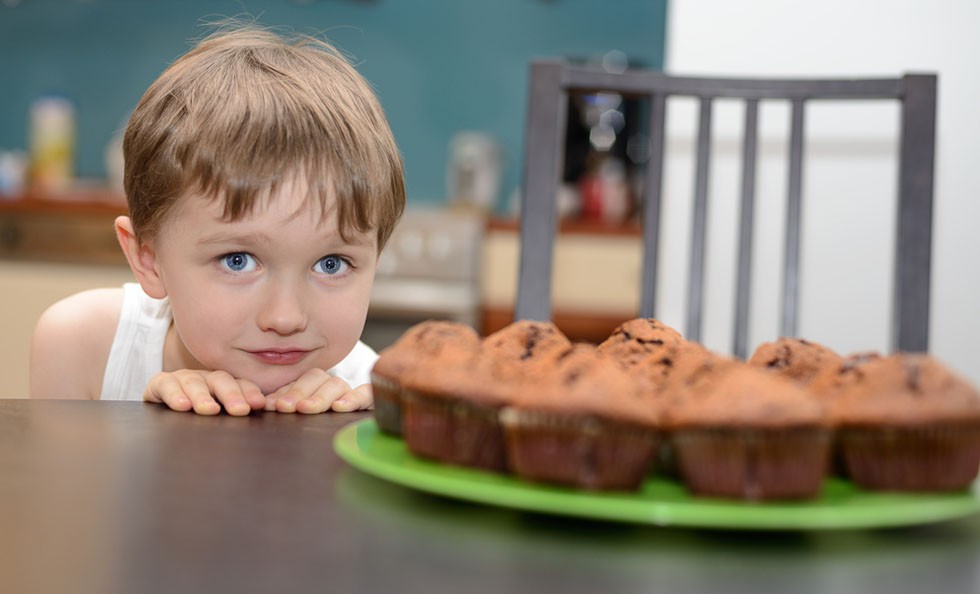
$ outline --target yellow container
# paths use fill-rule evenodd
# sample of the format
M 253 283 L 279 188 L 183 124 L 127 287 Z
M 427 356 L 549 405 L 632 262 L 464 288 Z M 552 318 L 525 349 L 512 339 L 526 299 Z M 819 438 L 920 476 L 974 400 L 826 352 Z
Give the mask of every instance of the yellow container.
M 33 188 L 47 192 L 58 192 L 66 190 L 71 186 L 74 176 L 74 157 L 76 136 L 74 107 L 71 101 L 64 97 L 53 95 L 46 95 L 35 100 L 30 109 L 30 181 Z

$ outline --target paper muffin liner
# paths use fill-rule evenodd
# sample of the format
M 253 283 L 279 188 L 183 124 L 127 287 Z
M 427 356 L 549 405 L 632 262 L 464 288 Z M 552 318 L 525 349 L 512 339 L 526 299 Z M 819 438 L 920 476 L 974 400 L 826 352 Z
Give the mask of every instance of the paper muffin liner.
M 402 419 L 403 415 L 402 390 L 400 384 L 372 372 L 371 378 L 374 401 L 374 417 L 380 430 L 396 436 L 403 435 Z
M 966 488 L 975 480 L 980 470 L 980 426 L 955 426 L 934 425 L 919 427 L 841 427 L 838 432 L 841 450 L 850 478 L 857 485 L 872 490 L 917 491 L 952 491 Z
M 405 389 L 403 393 L 403 433 L 406 446 L 414 454 L 452 464 L 501 472 L 506 470 L 503 436 L 498 418 L 499 408 L 461 399 L 432 396 L 419 391 Z
M 527 480 L 567 485 L 590 490 L 637 490 L 652 466 L 661 439 L 659 431 L 599 417 L 511 408 L 503 408 L 500 416 L 503 427 L 508 465 L 513 473 Z
M 832 433 L 831 442 L 831 446 L 830 461 L 828 469 L 828 474 L 832 476 L 845 479 L 849 478 L 847 467 L 843 452 L 842 442 L 839 431 L 835 429 Z
M 664 437 L 660 441 L 655 458 L 654 466 L 658 475 L 663 477 L 681 481 L 681 475 L 673 442 L 664 433 Z
M 801 427 L 797 428 L 688 428 L 676 430 L 671 437 L 682 478 L 688 489 L 697 495 L 750 500 L 801 499 L 811 498 L 818 495 L 826 475 L 830 456 L 831 432 L 823 427 Z

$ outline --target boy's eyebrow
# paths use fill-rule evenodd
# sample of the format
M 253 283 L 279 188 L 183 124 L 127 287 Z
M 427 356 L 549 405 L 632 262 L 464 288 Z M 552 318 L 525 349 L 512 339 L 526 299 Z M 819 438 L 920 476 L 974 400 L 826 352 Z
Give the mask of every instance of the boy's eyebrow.
M 239 233 L 231 232 L 220 232 L 202 237 L 196 241 L 198 246 L 229 244 L 238 244 L 251 245 L 269 243 L 273 241 L 272 236 L 262 232 L 254 231 L 250 232 Z M 343 244 L 359 247 L 369 247 L 373 245 L 374 235 L 369 233 L 355 234 L 343 240 Z M 339 234 L 336 238 L 340 238 Z
M 375 234 L 371 233 L 361 233 L 357 234 L 352 234 L 344 239 L 344 243 L 354 246 L 363 247 L 371 247 L 375 242 Z
M 227 243 L 244 243 L 248 244 L 261 243 L 267 243 L 272 239 L 269 235 L 259 232 L 237 233 L 224 233 L 220 232 L 202 237 L 197 240 L 198 245 L 224 244 Z

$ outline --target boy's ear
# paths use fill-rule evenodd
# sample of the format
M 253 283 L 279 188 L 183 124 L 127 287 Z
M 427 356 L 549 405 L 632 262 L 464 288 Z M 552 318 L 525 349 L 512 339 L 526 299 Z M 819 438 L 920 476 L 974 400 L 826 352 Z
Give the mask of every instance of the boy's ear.
M 126 257 L 132 271 L 146 294 L 151 297 L 158 299 L 164 298 L 167 294 L 165 286 L 159 272 L 155 251 L 150 244 L 139 241 L 136 236 L 130 218 L 126 216 L 120 216 L 115 219 L 114 225 L 117 239 Z

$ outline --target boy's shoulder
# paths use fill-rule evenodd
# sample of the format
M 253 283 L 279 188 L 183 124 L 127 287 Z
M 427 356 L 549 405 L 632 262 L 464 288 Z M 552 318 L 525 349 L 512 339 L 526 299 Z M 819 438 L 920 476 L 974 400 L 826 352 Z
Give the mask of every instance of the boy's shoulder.
M 49 390 L 35 390 L 35 385 L 48 385 L 54 379 L 50 373 L 60 378 L 56 383 L 76 389 L 84 389 L 88 396 L 98 398 L 102 376 L 116 331 L 123 302 L 123 288 L 115 288 L 93 289 L 71 295 L 51 305 L 40 317 L 35 328 L 31 350 L 32 395 Z
M 50 306 L 41 316 L 41 320 L 53 324 L 65 326 L 65 330 L 78 329 L 84 329 L 88 331 L 101 331 L 109 322 L 112 335 L 115 331 L 115 326 L 118 321 L 123 301 L 123 287 L 107 288 L 89 289 L 66 297 Z

